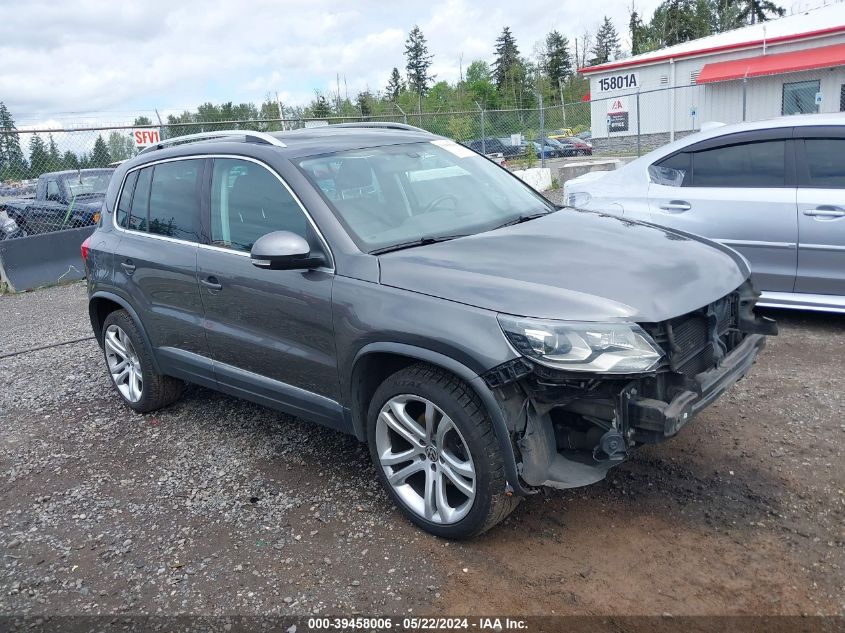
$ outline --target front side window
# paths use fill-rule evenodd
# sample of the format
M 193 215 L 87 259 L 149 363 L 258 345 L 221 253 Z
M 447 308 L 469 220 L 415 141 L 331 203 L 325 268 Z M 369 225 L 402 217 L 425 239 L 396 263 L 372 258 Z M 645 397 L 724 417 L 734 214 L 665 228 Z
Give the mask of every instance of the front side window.
M 257 239 L 268 233 L 276 231 L 290 231 L 313 243 L 306 217 L 293 196 L 274 174 L 262 165 L 239 159 L 214 159 L 212 175 L 211 217 L 211 241 L 213 245 L 248 253 Z
M 692 187 L 723 187 L 746 188 L 781 187 L 785 185 L 785 140 L 776 140 L 728 146 L 699 151 L 693 154 L 693 177 Z
M 198 232 L 200 209 L 199 184 L 203 161 L 198 159 L 180 160 L 156 164 L 153 170 L 149 201 L 149 232 L 156 234 L 193 242 L 199 241 Z
M 523 216 L 545 213 L 554 210 L 547 201 L 490 161 L 467 148 L 450 141 L 436 140 L 338 152 L 300 160 L 299 167 L 320 191 L 352 238 L 364 252 L 371 252 L 419 240 L 454 237 L 487 231 Z
M 845 139 L 818 139 L 805 139 L 805 152 L 808 177 L 808 183 L 810 187 L 845 189 L 845 169 L 842 158 L 845 154 Z
M 783 84 L 782 109 L 782 114 L 786 115 L 812 113 L 816 113 L 820 110 L 816 100 L 816 95 L 820 90 L 820 82 L 816 80 L 814 81 L 808 81 L 789 83 Z

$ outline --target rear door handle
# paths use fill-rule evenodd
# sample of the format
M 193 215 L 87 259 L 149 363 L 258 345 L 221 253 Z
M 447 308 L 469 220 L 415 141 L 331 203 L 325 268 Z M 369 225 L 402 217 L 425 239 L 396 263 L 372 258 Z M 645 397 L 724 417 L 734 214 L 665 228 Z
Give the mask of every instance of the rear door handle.
M 829 209 L 818 208 L 816 209 L 808 209 L 803 212 L 805 216 L 829 218 L 834 218 L 845 217 L 845 210 Z
M 667 211 L 676 212 L 682 212 L 690 210 L 691 206 L 688 202 L 684 201 L 677 200 L 673 200 L 660 206 L 660 209 Z
M 219 281 L 215 276 L 210 276 L 205 279 L 201 279 L 199 282 L 211 291 L 218 291 L 222 289 L 222 285 Z
M 127 275 L 132 275 L 136 269 L 136 267 L 132 261 L 133 260 L 128 260 L 121 263 L 122 268 L 123 268 Z

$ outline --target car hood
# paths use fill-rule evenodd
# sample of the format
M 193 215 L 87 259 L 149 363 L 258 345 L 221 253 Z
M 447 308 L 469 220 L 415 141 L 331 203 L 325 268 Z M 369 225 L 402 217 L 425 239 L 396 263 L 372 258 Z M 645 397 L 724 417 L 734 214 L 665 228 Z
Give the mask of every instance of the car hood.
M 564 209 L 547 216 L 513 226 L 455 240 L 380 255 L 380 282 L 386 285 L 508 314 L 562 320 L 657 322 L 695 310 L 735 290 L 750 274 L 742 258 L 726 247 L 681 232 L 594 212 Z

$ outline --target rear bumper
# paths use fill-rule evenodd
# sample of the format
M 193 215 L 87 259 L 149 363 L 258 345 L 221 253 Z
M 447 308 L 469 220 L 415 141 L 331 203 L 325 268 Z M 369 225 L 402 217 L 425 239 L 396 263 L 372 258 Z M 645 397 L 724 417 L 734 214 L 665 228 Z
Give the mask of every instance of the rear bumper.
M 662 433 L 663 438 L 672 437 L 702 410 L 714 401 L 733 384 L 746 375 L 759 353 L 765 346 L 765 336 L 758 334 L 751 334 L 724 358 L 719 366 L 709 371 L 698 374 L 692 381 L 691 388 L 678 394 L 669 402 L 645 398 L 638 398 L 629 392 L 625 394 L 628 424 L 635 432 L 639 430 L 646 431 L 650 438 L 654 438 L 656 432 Z

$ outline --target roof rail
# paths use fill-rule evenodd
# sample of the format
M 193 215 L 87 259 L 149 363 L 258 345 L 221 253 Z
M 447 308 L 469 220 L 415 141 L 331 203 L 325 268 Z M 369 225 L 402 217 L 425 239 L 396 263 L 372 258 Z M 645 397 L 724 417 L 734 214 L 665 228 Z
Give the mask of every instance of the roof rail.
M 173 145 L 217 138 L 234 137 L 243 137 L 246 142 L 252 140 L 261 141 L 267 144 L 282 147 L 287 147 L 284 143 L 277 138 L 267 133 L 247 130 L 220 130 L 222 131 L 205 132 L 174 137 L 162 140 L 143 149 L 139 154 Z
M 429 132 L 421 128 L 403 123 L 393 122 L 366 121 L 362 122 L 350 122 L 335 124 L 333 124 L 329 127 L 381 128 L 423 132 L 428 134 Z

